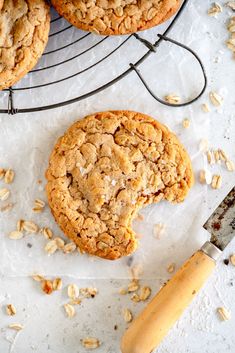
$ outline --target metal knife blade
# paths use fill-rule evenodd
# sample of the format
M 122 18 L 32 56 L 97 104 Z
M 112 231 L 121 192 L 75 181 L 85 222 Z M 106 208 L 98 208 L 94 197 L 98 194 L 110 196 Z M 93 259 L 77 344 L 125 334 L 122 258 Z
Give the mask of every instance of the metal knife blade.
M 228 245 L 235 235 L 235 186 L 233 188 L 217 208 L 212 214 L 203 226 L 206 230 L 210 232 L 211 236 L 210 242 L 223 251 L 226 246 Z

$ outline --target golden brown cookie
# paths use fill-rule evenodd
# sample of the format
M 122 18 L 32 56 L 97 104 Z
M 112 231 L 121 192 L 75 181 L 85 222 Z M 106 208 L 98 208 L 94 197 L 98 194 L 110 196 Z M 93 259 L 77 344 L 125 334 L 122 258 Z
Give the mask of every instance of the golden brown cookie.
M 90 31 L 104 35 L 117 35 L 131 33 L 138 31 L 144 30 L 157 25 L 165 21 L 169 18 L 176 12 L 180 5 L 180 0 L 126 0 L 93 0 L 89 1 L 81 0 L 52 0 L 53 5 L 60 15 L 64 16 L 70 23 L 79 28 L 86 31 Z
M 34 67 L 41 56 L 47 43 L 50 25 L 50 10 L 49 6 L 45 0 L 0 0 L 0 90 L 7 88 L 14 84 L 30 71 Z
M 137 248 L 137 242 L 134 232 L 131 227 L 132 221 L 141 207 L 164 199 L 174 203 L 183 201 L 193 183 L 193 175 L 191 163 L 188 155 L 174 134 L 161 124 L 150 117 L 143 114 L 129 111 L 111 111 L 98 113 L 89 116 L 73 124 L 57 142 L 50 157 L 49 165 L 46 175 L 48 182 L 46 187 L 49 204 L 55 219 L 65 234 L 75 242 L 82 251 L 108 259 L 116 259 L 131 253 Z

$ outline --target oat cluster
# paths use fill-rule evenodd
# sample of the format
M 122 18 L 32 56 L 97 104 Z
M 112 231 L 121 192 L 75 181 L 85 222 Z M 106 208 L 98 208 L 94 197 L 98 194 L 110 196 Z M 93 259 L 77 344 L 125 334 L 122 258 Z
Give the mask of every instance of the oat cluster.
M 102 34 L 109 35 L 130 33 L 149 28 L 163 22 L 173 15 L 178 9 L 180 4 L 180 0 L 138 0 L 88 0 L 52 0 L 52 3 L 58 12 L 74 25 L 81 29 L 94 32 L 98 34 Z
M 48 182 L 46 186 L 49 204 L 56 220 L 65 234 L 73 240 L 81 250 L 91 254 L 110 259 L 115 259 L 133 252 L 137 246 L 135 234 L 131 228 L 132 219 L 136 216 L 140 208 L 150 203 L 157 202 L 164 199 L 174 203 L 183 201 L 193 182 L 193 177 L 190 159 L 184 149 L 175 136 L 167 128 L 146 115 L 128 111 L 98 113 L 87 117 L 75 123 L 56 144 L 50 158 L 49 167 L 46 174 Z

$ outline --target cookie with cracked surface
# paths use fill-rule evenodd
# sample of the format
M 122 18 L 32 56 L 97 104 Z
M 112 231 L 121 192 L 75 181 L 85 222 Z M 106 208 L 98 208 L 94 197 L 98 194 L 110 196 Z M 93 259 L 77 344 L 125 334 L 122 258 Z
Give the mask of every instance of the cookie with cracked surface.
M 0 0 L 0 90 L 7 88 L 14 84 L 30 71 L 36 64 L 43 52 L 47 43 L 50 25 L 50 8 L 48 4 L 45 0 Z
M 183 201 L 193 183 L 193 173 L 190 159 L 184 148 L 173 133 L 165 126 L 150 117 L 143 114 L 130 111 L 112 111 L 96 113 L 74 123 L 57 142 L 50 157 L 48 169 L 46 173 L 47 183 L 46 189 L 50 207 L 56 221 L 66 235 L 74 241 L 83 252 L 109 259 L 116 259 L 131 253 L 137 248 L 137 240 L 131 226 L 133 219 L 141 208 L 148 204 L 160 201 L 164 199 L 174 203 Z
M 88 1 L 82 0 L 52 0 L 53 5 L 60 15 L 66 18 L 70 23 L 79 28 L 86 31 L 89 31 L 104 35 L 115 35 L 126 34 L 144 30 L 157 25 L 169 19 L 178 10 L 181 0 L 142 0 L 138 1 L 134 0 L 92 0 Z

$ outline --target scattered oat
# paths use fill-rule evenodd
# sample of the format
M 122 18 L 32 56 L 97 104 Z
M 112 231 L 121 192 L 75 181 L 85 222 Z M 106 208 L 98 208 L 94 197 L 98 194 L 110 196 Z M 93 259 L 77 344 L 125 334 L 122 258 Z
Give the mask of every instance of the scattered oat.
M 8 327 L 8 328 L 13 329 L 17 331 L 19 331 L 23 329 L 24 327 L 22 324 L 18 323 L 11 323 L 13 324 L 9 324 Z
M 48 280 L 43 280 L 41 283 L 41 287 L 44 293 L 48 294 L 49 296 L 53 291 L 53 286 L 52 281 Z
M 234 254 L 230 256 L 230 261 L 233 266 L 235 266 L 235 254 Z
M 37 274 L 33 274 L 32 276 L 33 280 L 38 281 L 36 282 L 40 282 L 46 279 L 41 275 Z
M 55 240 L 52 240 L 48 242 L 45 247 L 44 250 L 50 255 L 54 254 L 57 250 L 58 248 L 57 244 Z
M 170 94 L 165 96 L 165 101 L 171 104 L 175 104 L 180 103 L 180 99 L 181 100 L 179 96 L 175 94 Z
M 167 270 L 168 273 L 173 273 L 175 270 L 175 263 L 172 263 L 168 265 Z
M 235 166 L 234 162 L 233 162 L 229 160 L 228 160 L 225 162 L 227 170 L 233 172 L 235 170 Z
M 54 239 L 57 245 L 58 249 L 63 249 L 64 247 L 65 242 L 62 238 L 58 237 L 54 238 Z
M 64 309 L 66 313 L 67 317 L 71 318 L 75 316 L 75 310 L 74 306 L 73 306 L 70 304 L 66 303 L 65 305 L 64 303 Z
M 14 204 L 13 203 L 9 203 L 5 205 L 0 207 L 0 212 L 8 212 L 9 211 L 13 208 Z
M 140 298 L 138 294 L 134 293 L 133 294 L 131 297 L 131 300 L 136 303 L 140 302 Z
M 89 288 L 81 288 L 80 291 L 80 295 L 85 298 L 93 298 L 97 295 L 98 291 L 97 288 L 87 287 Z
M 132 321 L 133 317 L 133 316 L 130 310 L 128 309 L 124 309 L 123 314 L 124 319 L 126 323 L 130 323 Z
M 7 315 L 12 316 L 14 316 L 16 313 L 16 309 L 14 305 L 12 304 L 8 304 L 6 307 L 6 311 Z
M 76 284 L 70 284 L 69 286 L 68 284 L 67 292 L 68 296 L 70 299 L 74 299 L 78 297 L 79 295 L 79 290 Z
M 44 236 L 46 239 L 52 239 L 54 235 L 52 230 L 50 228 L 46 227 L 42 228 L 40 231 Z
M 206 139 L 201 139 L 199 145 L 199 150 L 202 152 L 206 152 L 208 150 L 209 144 L 208 140 Z
M 124 295 L 126 295 L 128 293 L 127 289 L 123 288 L 122 287 L 119 291 L 119 294 Z
M 199 179 L 200 183 L 204 184 L 205 182 L 208 185 L 210 185 L 212 181 L 212 175 L 210 171 L 206 170 L 201 170 L 199 174 Z
M 13 182 L 15 174 L 13 170 L 11 169 L 7 169 L 9 170 L 6 170 L 4 178 L 5 183 L 7 184 L 11 184 Z
M 0 188 L 0 200 L 3 201 L 7 200 L 10 195 L 10 191 L 6 188 L 2 188 L 1 190 Z
M 154 237 L 157 237 L 155 238 L 160 239 L 162 235 L 164 235 L 166 228 L 165 224 L 163 223 L 158 223 L 154 225 L 153 228 L 153 233 Z
M 226 3 L 226 6 L 230 8 L 234 11 L 235 11 L 235 1 L 230 1 Z
M 17 240 L 21 239 L 23 237 L 23 233 L 19 231 L 15 230 L 17 231 L 14 231 L 10 232 L 9 237 L 10 239 Z
M 217 107 L 221 105 L 222 105 L 223 101 L 223 99 L 218 93 L 214 92 L 210 92 L 209 95 L 210 100 L 213 105 Z
M 139 296 L 141 301 L 145 301 L 146 300 L 150 297 L 151 293 L 151 288 L 146 286 L 145 287 L 141 287 L 140 292 L 140 296 Z
M 222 12 L 223 10 L 220 4 L 216 3 L 213 3 L 211 7 L 208 11 L 208 15 L 210 16 L 214 16 Z
M 6 173 L 5 169 L 1 168 L 0 169 L 0 180 L 3 179 L 4 175 L 5 177 L 5 171 Z
M 185 118 L 182 122 L 183 127 L 186 129 L 190 127 L 190 120 L 187 118 Z
M 220 160 L 220 154 L 218 150 L 214 150 L 213 152 L 215 161 L 217 164 Z
M 215 163 L 214 162 L 213 155 L 211 151 L 209 149 L 206 153 L 208 163 L 211 164 Z
M 19 219 L 17 222 L 17 223 L 16 227 L 18 231 L 23 231 L 23 227 L 24 221 L 23 219 Z
M 139 281 L 137 279 L 133 279 L 129 284 L 128 286 L 128 290 L 129 294 L 130 292 L 134 292 L 138 290 L 139 288 Z
M 234 33 L 235 31 L 235 16 L 231 18 L 230 19 L 230 20 L 228 24 L 228 27 L 227 28 L 229 32 Z
M 69 243 L 68 242 L 65 246 L 64 244 L 63 250 L 65 254 L 66 252 L 66 254 L 74 252 L 76 249 L 76 244 L 72 242 Z
M 203 111 L 206 113 L 210 112 L 210 109 L 207 103 L 203 103 L 205 104 L 201 104 L 203 105 L 201 106 Z
M 52 282 L 53 291 L 54 290 L 60 290 L 62 287 L 62 279 L 60 278 L 55 278 Z
M 231 318 L 231 313 L 224 307 L 221 307 L 217 308 L 217 311 L 219 315 L 221 320 L 224 321 L 230 320 Z
M 222 177 L 219 175 L 213 175 L 212 179 L 211 186 L 213 189 L 220 189 L 221 187 L 222 181 Z
M 22 227 L 24 231 L 28 232 L 29 233 L 37 233 L 38 231 L 38 227 L 34 222 L 30 221 L 23 221 Z
M 70 302 L 71 305 L 80 305 L 82 301 L 81 300 L 80 298 L 74 298 L 76 299 L 72 299 Z
M 90 337 L 86 337 L 88 338 L 81 339 L 81 342 L 84 348 L 89 349 L 95 349 L 99 347 L 100 345 L 100 341 L 96 338 Z
M 220 157 L 220 159 L 223 161 L 227 161 L 228 159 L 228 158 L 225 152 L 221 149 L 218 150 Z
M 140 263 L 138 263 L 131 267 L 131 275 L 134 280 L 138 280 L 138 279 L 143 273 L 143 265 Z
M 36 199 L 34 202 L 34 206 L 32 210 L 36 213 L 38 213 L 42 212 L 45 206 L 45 202 L 40 199 Z

